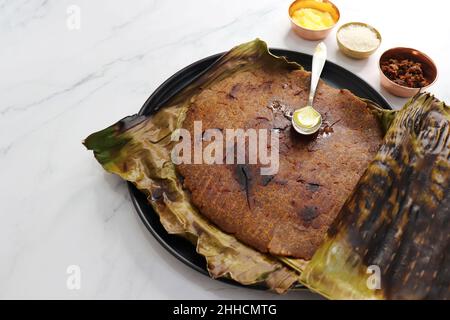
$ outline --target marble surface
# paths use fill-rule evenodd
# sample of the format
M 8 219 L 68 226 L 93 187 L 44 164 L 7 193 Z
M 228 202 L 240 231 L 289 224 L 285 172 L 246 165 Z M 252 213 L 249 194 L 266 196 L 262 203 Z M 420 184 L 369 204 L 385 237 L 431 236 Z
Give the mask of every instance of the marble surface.
M 199 298 L 249 299 L 282 298 L 297 299 L 318 298 L 312 294 L 295 292 L 279 297 L 271 293 L 240 288 L 212 280 L 188 268 L 165 251 L 147 231 L 134 211 L 124 182 L 104 172 L 80 143 L 88 134 L 109 125 L 126 115 L 135 113 L 158 85 L 179 69 L 203 57 L 229 49 L 234 45 L 260 37 L 272 46 L 311 53 L 316 43 L 301 40 L 291 32 L 287 12 L 289 1 L 271 0 L 208 0 L 198 1 L 137 0 L 131 1 L 83 0 L 0 0 L 0 173 L 1 181 L 0 204 L 0 298 L 83 298 L 168 299 Z M 331 60 L 349 69 L 379 89 L 377 61 L 383 49 L 401 45 L 420 48 L 434 58 L 439 67 L 441 77 L 431 91 L 450 102 L 449 24 L 446 10 L 430 10 L 431 6 L 449 6 L 440 1 L 392 1 L 334 0 L 341 10 L 341 23 L 358 20 L 373 24 L 382 33 L 384 40 L 380 49 L 373 57 L 364 61 L 350 60 L 337 51 L 334 31 L 326 40 Z M 81 287 L 77 290 L 67 284 L 71 264 L 79 266 L 81 273 Z M 405 101 L 380 91 L 395 106 L 400 107 Z M 79 11 L 80 20 L 73 16 Z

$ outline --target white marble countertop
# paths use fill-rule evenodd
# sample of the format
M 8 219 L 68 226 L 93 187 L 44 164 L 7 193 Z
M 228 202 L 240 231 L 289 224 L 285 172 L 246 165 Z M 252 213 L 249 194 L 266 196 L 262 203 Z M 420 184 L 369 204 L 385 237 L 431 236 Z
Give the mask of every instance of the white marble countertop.
M 235 45 L 259 37 L 271 46 L 311 53 L 315 43 L 301 40 L 291 32 L 287 12 L 290 0 L 202 0 L 184 1 L 30 0 L 0 0 L 0 175 L 2 180 L 0 198 L 0 298 L 93 298 L 208 299 L 279 298 L 272 293 L 240 288 L 212 280 L 190 269 L 166 252 L 148 232 L 139 219 L 130 201 L 125 183 L 104 171 L 81 144 L 83 138 L 127 115 L 137 112 L 148 96 L 167 78 L 181 68 L 203 57 L 229 49 Z M 349 69 L 379 89 L 377 61 L 383 50 L 395 46 L 412 46 L 429 54 L 438 63 L 440 78 L 431 91 L 450 103 L 450 63 L 448 59 L 450 26 L 443 1 L 387 1 L 335 0 L 341 11 L 341 23 L 357 20 L 367 22 L 378 28 L 384 39 L 381 48 L 367 61 L 353 61 L 337 51 L 334 31 L 326 40 L 331 60 Z M 67 267 L 78 265 L 81 271 L 81 286 L 79 290 L 69 290 L 67 286 Z M 315 298 L 313 294 L 293 292 L 281 298 Z M 381 91 L 394 106 L 401 106 L 405 102 Z M 81 15 L 79 30 L 73 17 L 78 7 Z

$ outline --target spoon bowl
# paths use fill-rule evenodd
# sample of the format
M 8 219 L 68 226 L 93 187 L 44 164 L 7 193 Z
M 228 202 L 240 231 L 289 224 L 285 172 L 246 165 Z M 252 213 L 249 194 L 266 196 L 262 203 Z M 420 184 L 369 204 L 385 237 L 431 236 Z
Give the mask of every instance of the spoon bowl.
M 295 130 L 299 133 L 305 135 L 310 135 L 316 133 L 320 128 L 322 124 L 322 118 L 319 112 L 310 106 L 305 107 L 297 110 L 292 114 L 292 123 Z M 307 118 L 311 119 L 308 123 L 304 123 L 302 126 L 301 120 L 301 116 L 308 113 L 313 115 Z

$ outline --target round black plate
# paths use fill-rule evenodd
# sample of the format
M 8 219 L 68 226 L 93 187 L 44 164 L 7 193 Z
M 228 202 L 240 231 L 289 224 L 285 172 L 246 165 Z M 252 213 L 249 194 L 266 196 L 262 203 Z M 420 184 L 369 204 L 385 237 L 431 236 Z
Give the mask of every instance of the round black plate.
M 147 201 L 145 196 L 133 186 L 130 182 L 128 185 L 132 201 L 140 217 L 147 228 L 163 247 L 182 262 L 197 271 L 203 274 L 208 275 L 205 258 L 196 253 L 195 247 L 189 242 L 179 236 L 168 234 L 160 223 L 159 218 Z M 194 63 L 181 70 L 172 76 L 156 89 L 156 90 L 147 100 L 139 112 L 142 115 L 148 115 L 154 112 L 173 96 L 197 78 L 209 68 L 223 53 L 205 58 Z M 372 100 L 382 107 L 387 109 L 391 109 L 390 105 L 376 90 L 363 80 L 349 71 L 327 60 L 321 77 L 330 85 L 337 88 L 344 88 L 348 89 L 358 96 Z M 307 54 L 281 49 L 269 49 L 272 53 L 278 56 L 285 56 L 290 61 L 295 61 L 309 71 L 311 68 L 312 56 Z M 238 285 L 240 285 L 233 281 L 222 278 L 219 280 Z M 265 287 L 259 286 L 249 286 L 253 288 L 263 289 Z

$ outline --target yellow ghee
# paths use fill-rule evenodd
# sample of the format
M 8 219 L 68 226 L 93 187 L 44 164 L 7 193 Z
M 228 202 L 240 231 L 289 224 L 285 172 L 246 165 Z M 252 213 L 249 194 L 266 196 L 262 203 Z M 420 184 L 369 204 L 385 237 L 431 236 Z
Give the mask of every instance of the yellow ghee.
M 314 30 L 319 30 L 328 28 L 334 26 L 335 22 L 331 14 L 327 12 L 312 8 L 300 8 L 292 13 L 292 18 L 295 23 L 307 29 Z
M 310 106 L 306 106 L 308 107 L 305 107 L 295 111 L 293 115 L 293 119 L 296 125 L 300 127 L 305 129 L 309 129 L 313 128 L 320 123 L 320 113 L 318 113 L 315 109 Z

